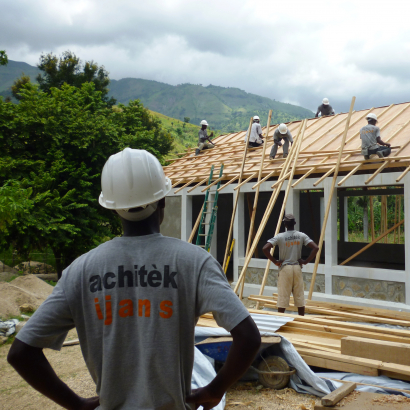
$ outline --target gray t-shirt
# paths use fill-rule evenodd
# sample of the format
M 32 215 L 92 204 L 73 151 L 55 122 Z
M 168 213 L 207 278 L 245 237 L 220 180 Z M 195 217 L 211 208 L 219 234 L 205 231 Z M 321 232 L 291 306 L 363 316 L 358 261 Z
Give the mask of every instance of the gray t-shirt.
M 198 133 L 198 143 L 203 143 L 208 137 L 207 133 L 207 129 L 204 130 L 200 129 Z
M 252 124 L 250 136 L 249 142 L 256 142 L 261 143 L 262 141 L 259 135 L 262 134 L 262 129 L 260 124 L 255 122 L 255 123 Z M 245 134 L 245 144 L 246 142 L 246 138 L 247 134 Z
M 273 139 L 277 141 L 279 141 L 282 139 L 286 138 L 292 143 L 293 143 L 293 139 L 291 134 L 289 130 L 290 129 L 287 129 L 287 133 L 285 134 L 280 133 L 279 129 L 276 129 L 273 135 Z
M 270 243 L 274 246 L 277 245 L 279 246 L 279 259 L 283 261 L 281 268 L 287 265 L 293 265 L 298 264 L 298 260 L 301 258 L 301 254 L 303 245 L 307 246 L 312 240 L 305 234 L 301 232 L 294 230 L 289 230 L 285 232 L 280 233 L 268 241 Z
M 19 333 L 16 338 L 33 347 L 60 349 L 68 331 L 76 326 L 85 362 L 96 385 L 101 405 L 98 409 L 153 409 L 170 410 L 193 409 L 191 405 L 185 404 L 185 397 L 191 392 L 191 379 L 194 355 L 194 330 L 198 317 L 207 312 L 212 312 L 217 323 L 229 331 L 248 317 L 249 313 L 232 290 L 218 262 L 201 248 L 176 239 L 154 234 L 140 237 L 118 237 L 79 257 L 66 269 L 50 297 L 43 303 Z
M 360 129 L 360 137 L 362 140 L 362 149 L 368 149 L 373 150 L 378 148 L 377 138 L 380 137 L 380 128 L 376 126 L 369 124 Z

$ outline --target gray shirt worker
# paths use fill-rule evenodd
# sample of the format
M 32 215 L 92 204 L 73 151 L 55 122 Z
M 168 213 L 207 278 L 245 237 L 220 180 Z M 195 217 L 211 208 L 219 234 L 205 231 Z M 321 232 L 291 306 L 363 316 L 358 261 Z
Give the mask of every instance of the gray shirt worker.
M 208 129 L 200 129 L 198 133 L 198 143 L 202 143 L 206 141 L 208 137 L 207 130 Z
M 287 265 L 297 265 L 299 264 L 298 260 L 301 258 L 301 254 L 303 245 L 307 246 L 311 242 L 313 242 L 306 234 L 295 230 L 287 230 L 286 232 L 280 233 L 271 239 L 267 241 L 273 245 L 273 246 L 278 245 L 279 247 L 279 260 L 284 260 L 280 268 L 281 269 Z
M 273 135 L 273 139 L 277 141 L 281 141 L 283 139 L 287 138 L 289 142 L 293 143 L 293 138 L 288 128 L 286 134 L 284 134 L 280 133 L 279 129 L 277 128 L 274 133 Z
M 318 114 L 321 113 L 322 115 L 323 116 L 334 115 L 335 113 L 331 105 L 327 104 L 328 105 L 322 104 L 318 107 L 318 108 L 317 112 L 315 116 L 316 117 L 318 117 Z
M 200 247 L 157 233 L 143 236 L 117 237 L 76 259 L 64 272 L 53 292 L 29 320 L 17 336 L 19 340 L 33 347 L 60 350 L 69 330 L 76 327 L 87 367 L 95 383 L 100 402 L 98 409 L 138 409 L 179 410 L 193 409 L 195 405 L 185 403 L 185 398 L 191 391 L 191 377 L 194 359 L 194 329 L 199 316 L 211 311 L 218 325 L 229 331 L 248 317 L 249 313 L 232 290 L 218 262 Z
M 380 128 L 374 125 L 369 124 L 361 128 L 360 133 L 360 137 L 362 141 L 362 154 L 364 155 L 368 155 L 367 152 L 369 150 L 374 150 L 378 148 L 379 146 L 377 142 L 377 138 L 380 137 Z M 366 151 L 366 153 L 363 152 Z

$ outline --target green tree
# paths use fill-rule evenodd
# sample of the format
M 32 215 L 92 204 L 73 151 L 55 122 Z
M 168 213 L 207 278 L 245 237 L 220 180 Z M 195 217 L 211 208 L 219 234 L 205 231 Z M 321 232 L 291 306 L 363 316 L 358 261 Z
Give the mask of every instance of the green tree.
M 1 50 L 0 51 L 0 66 L 7 65 L 8 63 L 8 58 L 6 52 L 7 51 Z
M 22 89 L 24 85 L 30 83 L 30 77 L 22 73 L 21 77 L 14 81 L 13 85 L 11 87 L 11 91 L 14 97 L 18 100 L 19 100 L 22 98 L 20 94 L 20 90 Z
M 39 84 L 41 90 L 49 93 L 52 87 L 60 88 L 65 83 L 79 88 L 84 82 L 93 82 L 96 90 L 102 92 L 102 98 L 109 106 L 113 106 L 117 101 L 112 97 L 108 100 L 108 86 L 110 81 L 108 75 L 109 73 L 105 70 L 104 66 L 98 66 L 98 64 L 92 61 L 88 61 L 82 64 L 80 58 L 70 51 L 65 51 L 60 58 L 51 53 L 40 55 L 40 60 L 37 66 L 44 74 L 39 74 L 36 79 Z
M 79 88 L 65 84 L 60 88 L 51 88 L 49 93 L 43 92 L 29 82 L 20 88 L 21 104 L 7 104 L 0 100 L 0 188 L 7 191 L 8 187 L 20 190 L 13 194 L 16 198 L 21 197 L 26 200 L 16 213 L 10 212 L 10 199 L 3 207 L 2 223 L 7 225 L 7 230 L 0 237 L 0 248 L 7 249 L 11 245 L 21 255 L 27 256 L 33 250 L 43 250 L 50 247 L 55 255 L 59 273 L 78 256 L 93 248 L 104 240 L 120 233 L 119 219 L 98 204 L 101 171 L 107 158 L 125 147 L 146 149 L 162 160 L 172 147 L 172 137 L 160 127 L 158 120 L 154 119 L 138 100 L 130 102 L 128 106 L 120 105 L 115 109 L 108 108 L 100 91 L 96 91 L 93 83 L 86 82 Z
M 184 121 L 185 123 L 189 123 L 190 119 L 190 117 L 184 117 Z

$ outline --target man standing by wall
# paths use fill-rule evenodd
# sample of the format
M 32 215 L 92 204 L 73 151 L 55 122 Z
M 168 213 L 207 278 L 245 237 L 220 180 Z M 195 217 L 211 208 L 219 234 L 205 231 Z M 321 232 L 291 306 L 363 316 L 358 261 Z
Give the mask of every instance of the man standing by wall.
M 202 120 L 200 124 L 201 124 L 201 128 L 198 133 L 198 147 L 196 150 L 195 155 L 199 155 L 200 151 L 204 149 L 208 149 L 213 148 L 215 146 L 210 139 L 213 135 L 213 131 L 208 138 L 207 131 L 208 124 L 206 120 Z
M 253 118 L 253 122 L 249 138 L 249 147 L 258 147 L 262 145 L 264 141 L 263 142 L 263 138 L 262 129 L 260 123 L 259 124 L 260 120 L 258 116 L 254 116 Z M 246 142 L 247 133 L 245 136 L 245 144 Z
M 117 213 L 121 219 L 124 233 L 76 259 L 64 272 L 52 294 L 39 308 L 19 333 L 8 354 L 8 361 L 31 386 L 66 409 L 79 410 L 107 409 L 192 410 L 203 404 L 204 409 L 211 409 L 217 405 L 225 392 L 247 369 L 254 359 L 260 345 L 260 334 L 248 312 L 232 290 L 218 262 L 208 253 L 199 247 L 174 238 L 163 237 L 160 233 L 160 225 L 164 217 L 165 197 L 171 190 L 172 182 L 166 177 L 158 160 L 146 151 L 127 148 L 108 159 L 102 172 L 102 190 L 99 201 L 102 206 Z M 212 312 L 218 324 L 232 333 L 233 341 L 226 363 L 209 385 L 191 393 L 191 379 L 194 357 L 194 329 L 198 317 L 207 312 Z M 85 361 L 96 386 L 98 397 L 82 399 L 57 377 L 43 353 L 42 348 L 60 349 L 68 331 L 76 327 Z
M 335 111 L 333 110 L 332 106 L 330 106 L 328 98 L 324 98 L 321 105 L 319 106 L 316 114 L 315 117 L 316 117 L 320 116 L 319 115 L 320 112 L 322 117 L 323 116 L 335 115 Z
M 298 309 L 298 314 L 303 316 L 305 312 L 304 285 L 301 267 L 305 264 L 309 263 L 315 256 L 318 250 L 318 246 L 304 233 L 294 230 L 296 222 L 293 214 L 286 214 L 283 220 L 285 225 L 286 231 L 277 235 L 268 241 L 262 249 L 266 257 L 279 267 L 278 278 L 278 301 L 277 305 L 279 313 L 285 313 L 286 308 L 288 307 L 291 293 L 293 294 L 294 304 Z M 301 254 L 303 245 L 308 246 L 312 250 L 309 256 L 306 260 L 301 259 Z M 275 245 L 279 245 L 279 260 L 276 260 L 271 254 L 271 250 Z
M 381 158 L 389 156 L 391 153 L 390 143 L 384 143 L 381 139 L 380 132 L 380 128 L 376 126 L 377 121 L 377 117 L 374 113 L 369 113 L 366 118 L 369 124 L 361 128 L 360 133 L 360 137 L 362 141 L 362 154 L 366 160 L 375 157 L 379 157 Z
M 273 137 L 274 143 L 271 149 L 270 155 L 270 159 L 274 159 L 276 155 L 278 147 L 278 146 L 282 146 L 282 144 L 281 140 L 283 139 L 284 140 L 283 149 L 283 158 L 286 158 L 288 154 L 289 146 L 289 141 L 292 145 L 293 143 L 293 138 L 289 130 L 286 125 L 282 123 L 279 126 L 275 131 Z

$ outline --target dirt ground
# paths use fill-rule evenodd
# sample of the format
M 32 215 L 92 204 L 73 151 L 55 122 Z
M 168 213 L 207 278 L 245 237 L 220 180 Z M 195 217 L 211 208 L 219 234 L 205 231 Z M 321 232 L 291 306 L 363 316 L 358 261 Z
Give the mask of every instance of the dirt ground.
M 239 383 L 229 390 L 227 396 L 227 409 L 243 410 L 247 409 L 262 410 L 274 409 L 283 410 L 313 410 L 314 404 L 319 403 L 320 399 L 314 396 L 298 394 L 293 389 L 287 388 L 277 391 L 264 388 L 257 382 Z M 47 407 L 47 410 L 61 409 L 62 408 L 31 388 L 8 364 L 6 360 L 10 345 L 2 345 L 0 349 L 0 410 L 43 410 Z M 63 347 L 59 353 L 49 349 L 44 350 L 46 356 L 59 377 L 78 394 L 85 397 L 95 396 L 95 386 L 89 374 L 81 353 L 80 346 Z M 66 340 L 77 339 L 76 331 L 71 330 Z
M 238 383 L 228 391 L 226 408 L 241 410 L 247 409 L 264 410 L 272 409 L 289 410 L 300 410 L 313 409 L 315 402 L 319 403 L 319 398 L 314 396 L 298 394 L 293 389 L 287 388 L 277 391 L 265 388 L 257 382 L 250 383 Z M 31 410 L 56 409 L 61 408 L 31 388 L 8 364 L 6 358 L 11 344 L 0 345 L 0 410 L 18 410 L 27 409 Z M 89 374 L 82 356 L 79 344 L 74 346 L 65 347 L 59 352 L 44 348 L 45 355 L 60 378 L 78 394 L 84 397 L 90 397 L 95 396 L 95 386 Z M 23 303 L 33 303 L 37 308 L 54 288 L 33 275 L 18 277 L 10 283 L 0 282 L 0 318 L 18 312 L 18 306 Z M 68 335 L 67 340 L 77 339 L 76 330 L 71 330 Z M 247 307 L 255 307 L 245 299 L 244 302 Z

